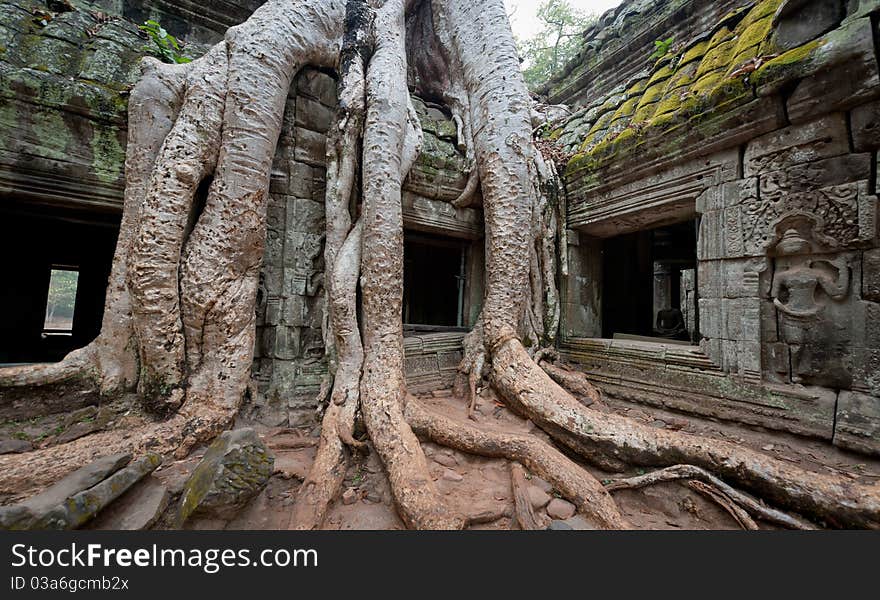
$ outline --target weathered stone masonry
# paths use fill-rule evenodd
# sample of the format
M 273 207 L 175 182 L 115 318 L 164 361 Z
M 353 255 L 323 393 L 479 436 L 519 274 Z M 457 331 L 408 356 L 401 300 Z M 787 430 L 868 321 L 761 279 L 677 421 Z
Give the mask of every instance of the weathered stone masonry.
M 149 41 L 138 33 L 136 24 L 153 17 L 173 34 L 187 39 L 186 54 L 197 57 L 207 45 L 220 39 L 225 29 L 245 19 L 261 2 L 253 0 L 209 3 L 121 1 L 74 2 L 79 10 L 55 13 L 39 0 L 1 0 L 0 7 L 0 196 L 7 257 L 54 226 L 72 237 L 39 259 L 7 266 L 8 296 L 0 293 L 5 316 L 0 337 L 0 362 L 56 360 L 69 350 L 85 345 L 99 330 L 103 292 L 110 266 L 123 196 L 127 93 L 137 78 L 139 62 Z M 336 108 L 336 81 L 333 74 L 305 68 L 292 85 L 271 178 L 267 246 L 258 304 L 258 331 L 253 372 L 260 409 L 289 419 L 294 424 L 313 421 L 316 395 L 327 369 L 322 339 L 325 136 Z M 460 241 L 466 256 L 466 280 L 460 292 L 461 330 L 476 321 L 482 297 L 482 217 L 479 208 L 454 208 L 449 202 L 459 195 L 467 183 L 467 167 L 454 124 L 443 108 L 415 99 L 425 136 L 423 151 L 404 187 L 405 225 L 408 231 Z M 407 370 L 413 390 L 431 390 L 451 384 L 461 357 L 461 331 L 422 332 L 407 334 Z M 53 340 L 41 336 L 50 264 L 75 264 L 90 287 L 79 293 L 73 337 Z M 87 257 L 70 250 L 78 238 L 93 238 L 98 230 L 104 243 Z M 87 316 L 82 309 L 89 299 L 92 306 Z
M 879 2 L 770 1 L 726 3 L 736 7 L 704 30 L 682 30 L 681 24 L 704 23 L 710 8 L 695 0 L 689 3 L 627 2 L 612 15 L 618 27 L 630 21 L 645 30 L 647 38 L 665 39 L 668 21 L 644 21 L 660 4 L 693 6 L 675 29 L 676 47 L 653 65 L 644 47 L 632 52 L 648 67 L 594 96 L 589 86 L 577 90 L 578 72 L 554 88 L 553 102 L 575 98 L 579 109 L 548 135 L 573 155 L 567 169 L 572 276 L 567 283 L 564 355 L 582 364 L 607 393 L 632 400 L 824 438 L 842 447 L 876 453 L 880 450 L 880 325 L 876 177 L 880 83 L 876 51 Z M 583 310 L 584 285 L 602 281 L 601 264 L 594 256 L 615 236 L 698 219 L 696 286 L 699 347 L 600 338 L 601 292 Z M 603 65 L 601 41 L 584 58 Z

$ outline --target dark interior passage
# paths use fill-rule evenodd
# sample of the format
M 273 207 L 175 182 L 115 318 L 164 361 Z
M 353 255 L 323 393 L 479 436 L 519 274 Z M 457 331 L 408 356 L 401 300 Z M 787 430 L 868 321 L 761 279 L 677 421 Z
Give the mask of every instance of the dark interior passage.
M 461 241 L 433 236 L 406 233 L 405 239 L 404 260 L 404 309 L 403 319 L 407 329 L 439 329 L 463 327 L 464 280 L 466 260 L 466 247 Z
M 684 313 L 693 309 L 682 305 L 681 272 L 696 269 L 696 225 L 692 220 L 682 223 L 610 238 L 603 241 L 602 329 L 604 338 L 614 338 L 617 334 L 687 340 L 694 334 L 687 331 Z
M 37 362 L 58 361 L 71 350 L 84 346 L 92 340 L 100 330 L 105 294 L 118 232 L 118 219 L 113 216 L 66 213 L 53 209 L 32 207 L 30 212 L 19 211 L 10 203 L 0 210 L 0 251 L 4 257 L 0 274 L 0 363 Z

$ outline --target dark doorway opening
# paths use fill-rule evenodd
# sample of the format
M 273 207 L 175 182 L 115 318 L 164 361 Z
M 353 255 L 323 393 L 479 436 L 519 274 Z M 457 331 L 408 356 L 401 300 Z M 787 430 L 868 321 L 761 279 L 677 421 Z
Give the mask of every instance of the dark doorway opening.
M 697 342 L 696 299 L 693 293 L 696 265 L 696 225 L 693 220 L 650 230 L 641 231 L 603 240 L 602 330 L 604 338 L 627 338 L 637 337 L 688 342 Z
M 23 207 L 9 201 L 0 212 L 0 250 L 5 258 L 0 271 L 0 363 L 50 362 L 59 360 L 72 350 L 85 346 L 99 333 L 103 314 L 105 294 L 118 232 L 118 215 L 93 215 L 44 207 Z
M 408 331 L 424 331 L 464 330 L 465 273 L 467 258 L 467 245 L 459 240 L 421 234 L 406 233 L 405 237 L 404 260 L 404 289 L 403 320 Z

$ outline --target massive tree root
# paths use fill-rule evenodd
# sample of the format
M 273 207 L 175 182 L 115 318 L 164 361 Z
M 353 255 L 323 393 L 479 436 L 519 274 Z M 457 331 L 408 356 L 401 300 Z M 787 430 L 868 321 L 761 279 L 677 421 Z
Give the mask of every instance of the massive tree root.
M 123 438 L 117 431 L 98 434 L 58 447 L 0 460 L 2 492 L 56 478 L 96 453 L 146 450 L 183 454 L 230 424 L 249 385 L 254 339 L 256 290 L 265 242 L 268 177 L 292 78 L 305 64 L 338 69 L 340 106 L 328 146 L 325 336 L 333 378 L 316 460 L 300 491 L 290 525 L 296 528 L 319 528 L 343 481 L 349 452 L 364 445 L 353 438 L 358 414 L 385 468 L 403 522 L 413 528 L 459 528 L 494 515 L 465 517 L 450 510 L 434 487 L 417 435 L 466 452 L 509 459 L 546 479 L 602 528 L 629 528 L 606 489 L 583 468 L 538 437 L 497 432 L 437 415 L 407 396 L 403 371 L 402 286 L 403 229 L 400 187 L 419 151 L 421 130 L 409 98 L 408 81 L 419 93 L 448 103 L 458 124 L 459 140 L 474 168 L 459 206 L 482 196 L 486 235 L 486 293 L 479 323 L 467 340 L 463 365 L 471 404 L 483 374 L 511 409 L 530 419 L 563 446 L 603 469 L 620 471 L 633 464 L 663 467 L 674 465 L 757 518 L 793 526 L 805 523 L 766 511 L 729 486 L 734 483 L 771 502 L 835 526 L 880 527 L 880 484 L 866 485 L 837 476 L 812 473 L 733 444 L 644 426 L 630 419 L 589 409 L 599 393 L 583 378 L 552 365 L 538 366 L 558 328 L 557 262 L 564 266 L 564 205 L 545 185 L 554 172 L 534 151 L 532 112 L 502 0 L 271 0 L 198 61 L 179 67 L 148 61 L 131 101 L 125 209 L 107 297 L 104 326 L 96 341 L 56 365 L 0 371 L 0 386 L 24 388 L 80 378 L 105 394 L 135 390 L 148 418 Z M 363 297 L 359 319 L 357 301 L 358 284 Z
M 140 409 L 165 421 L 144 424 L 111 446 L 137 451 L 147 449 L 183 454 L 230 426 L 248 386 L 253 353 L 256 293 L 265 242 L 267 192 L 271 163 L 280 133 L 284 106 L 293 76 L 305 65 L 336 66 L 344 23 L 344 5 L 332 0 L 303 1 L 269 0 L 247 22 L 228 31 L 224 40 L 201 58 L 186 65 L 165 65 L 145 58 L 142 78 L 131 95 L 124 212 L 106 300 L 102 331 L 94 342 L 55 365 L 0 370 L 0 387 L 23 388 L 73 380 L 109 396 L 137 389 Z M 51 449 L 0 461 L 9 465 L 4 480 L 13 480 L 17 460 L 50 466 L 30 483 L 58 476 L 80 464 L 83 456 L 107 447 L 109 435 L 80 439 L 66 451 Z M 204 207 L 195 198 L 201 184 L 209 185 Z

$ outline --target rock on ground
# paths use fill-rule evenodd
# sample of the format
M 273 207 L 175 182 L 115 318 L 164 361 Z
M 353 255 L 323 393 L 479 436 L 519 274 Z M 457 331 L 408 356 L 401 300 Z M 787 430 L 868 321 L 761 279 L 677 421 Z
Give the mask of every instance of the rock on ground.
M 131 459 L 130 454 L 119 454 L 102 457 L 70 474 L 41 493 L 18 504 L 0 508 L 0 529 L 29 529 L 33 527 L 49 513 L 77 494 L 94 486 L 127 465 Z
M 156 523 L 168 505 L 171 495 L 167 487 L 156 476 L 150 476 L 128 491 L 109 507 L 96 517 L 89 527 L 93 529 L 123 531 L 143 530 L 148 529 Z
M 33 449 L 33 445 L 30 441 L 11 438 L 9 439 L 0 439 L 0 455 L 5 454 L 10 454 L 27 452 Z
M 177 526 L 181 526 L 193 515 L 223 519 L 231 519 L 253 498 L 264 488 L 273 472 L 275 460 L 254 429 L 247 428 L 225 432 L 217 438 L 185 484 L 177 513 Z
M 535 509 L 540 509 L 548 505 L 552 499 L 551 496 L 538 486 L 530 485 L 527 490 L 531 503 Z
M 69 498 L 62 505 L 51 511 L 37 524 L 39 529 L 76 529 L 91 520 L 100 512 L 118 498 L 135 484 L 151 473 L 161 464 L 162 460 L 158 454 L 148 454 L 114 473 L 96 485 Z
M 547 513 L 553 520 L 565 520 L 575 515 L 576 510 L 575 506 L 569 502 L 558 498 L 551 500 L 547 506 Z

